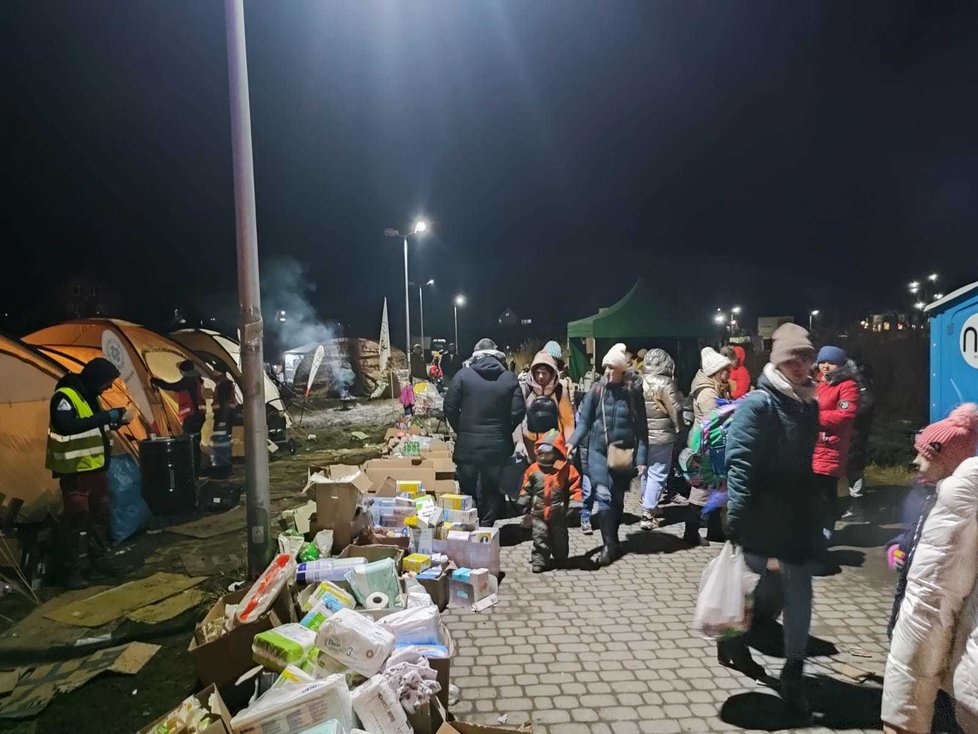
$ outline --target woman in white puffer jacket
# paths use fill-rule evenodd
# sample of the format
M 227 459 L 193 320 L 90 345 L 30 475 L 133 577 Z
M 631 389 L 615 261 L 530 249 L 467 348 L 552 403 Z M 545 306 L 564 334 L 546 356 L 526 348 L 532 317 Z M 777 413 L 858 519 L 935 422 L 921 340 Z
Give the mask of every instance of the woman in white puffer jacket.
M 925 734 L 930 733 L 937 695 L 942 688 L 954 699 L 957 722 L 967 734 L 978 734 L 978 456 L 978 404 L 965 404 L 954 410 L 947 419 L 930 425 L 918 434 L 914 444 L 918 454 L 914 462 L 923 480 L 937 483 L 936 503 L 918 528 L 918 538 L 907 559 L 906 588 L 893 632 L 891 647 L 886 665 L 881 718 L 886 732 Z

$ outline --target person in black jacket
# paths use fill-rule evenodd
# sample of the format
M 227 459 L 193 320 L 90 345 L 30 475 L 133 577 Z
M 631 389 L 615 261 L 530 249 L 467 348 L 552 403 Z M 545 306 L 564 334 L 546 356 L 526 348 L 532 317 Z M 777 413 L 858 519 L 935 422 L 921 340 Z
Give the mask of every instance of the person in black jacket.
M 444 411 L 449 424 L 457 435 L 454 456 L 459 484 L 462 493 L 475 497 L 481 526 L 491 527 L 500 516 L 504 499 L 499 488 L 501 471 L 514 452 L 513 432 L 525 417 L 525 402 L 515 375 L 506 369 L 503 356 L 491 339 L 482 339 L 477 344 L 469 365 L 458 372 L 452 381 L 444 400 Z
M 453 379 L 456 374 L 461 370 L 462 366 L 461 356 L 457 352 L 457 346 L 452 342 L 448 347 L 448 351 L 441 356 L 440 364 L 443 374 L 444 379 L 449 382 Z
M 849 452 L 849 459 L 846 476 L 849 484 L 849 492 L 850 504 L 842 519 L 855 523 L 863 523 L 868 522 L 865 505 L 864 482 L 863 474 L 868 460 L 868 443 L 875 415 L 875 399 L 872 368 L 865 364 L 858 364 L 855 376 L 855 381 L 859 390 L 859 400 Z

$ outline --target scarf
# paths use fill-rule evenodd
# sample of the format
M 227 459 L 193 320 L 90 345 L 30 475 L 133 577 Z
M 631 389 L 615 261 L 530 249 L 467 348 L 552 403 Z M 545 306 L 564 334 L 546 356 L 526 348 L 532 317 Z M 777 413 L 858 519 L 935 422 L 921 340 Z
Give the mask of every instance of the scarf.
M 772 363 L 768 363 L 764 368 L 763 373 L 777 390 L 788 397 L 800 403 L 810 403 L 814 401 L 818 384 L 812 379 L 805 385 L 801 386 L 795 385 L 788 380 Z

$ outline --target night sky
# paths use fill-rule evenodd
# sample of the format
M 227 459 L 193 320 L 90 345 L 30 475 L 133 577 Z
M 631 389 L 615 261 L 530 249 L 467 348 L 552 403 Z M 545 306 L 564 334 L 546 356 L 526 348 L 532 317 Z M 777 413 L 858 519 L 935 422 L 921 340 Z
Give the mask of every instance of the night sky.
M 814 307 L 841 314 L 907 304 L 905 281 L 937 270 L 945 290 L 978 278 L 974 239 L 978 224 L 978 6 L 969 3 L 909 2 L 476 0 L 427 2 L 264 2 L 246 2 L 260 251 L 270 273 L 303 271 L 315 313 L 363 335 L 375 335 L 383 296 L 389 296 L 395 344 L 403 330 L 403 276 L 399 243 L 383 237 L 385 227 L 406 227 L 419 214 L 431 219 L 435 234 L 411 247 L 412 276 L 439 283 L 425 301 L 427 332 L 450 333 L 452 295 L 463 291 L 470 301 L 462 317 L 468 343 L 508 305 L 540 325 L 565 323 L 616 301 L 641 273 L 662 284 L 664 295 L 708 316 L 716 306 L 744 305 L 748 321 L 759 314 L 804 313 Z M 86 269 L 120 289 L 126 317 L 158 326 L 176 305 L 199 314 L 235 314 L 234 229 L 223 3 L 217 0 L 84 2 L 8 0 L 0 5 L 0 80 L 6 187 L 0 233 L 7 259 L 0 273 L 0 304 L 26 324 L 53 284 Z

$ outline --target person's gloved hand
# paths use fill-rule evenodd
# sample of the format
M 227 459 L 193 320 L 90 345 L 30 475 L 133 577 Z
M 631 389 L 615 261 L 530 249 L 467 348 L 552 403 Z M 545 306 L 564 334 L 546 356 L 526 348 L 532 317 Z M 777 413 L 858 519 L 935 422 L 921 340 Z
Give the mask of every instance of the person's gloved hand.
M 108 411 L 109 415 L 109 425 L 115 427 L 122 425 L 126 410 L 122 408 L 113 408 Z
M 900 549 L 899 545 L 893 545 L 888 548 L 887 553 L 887 559 L 888 565 L 891 571 L 898 572 L 902 570 L 906 562 L 906 553 Z

